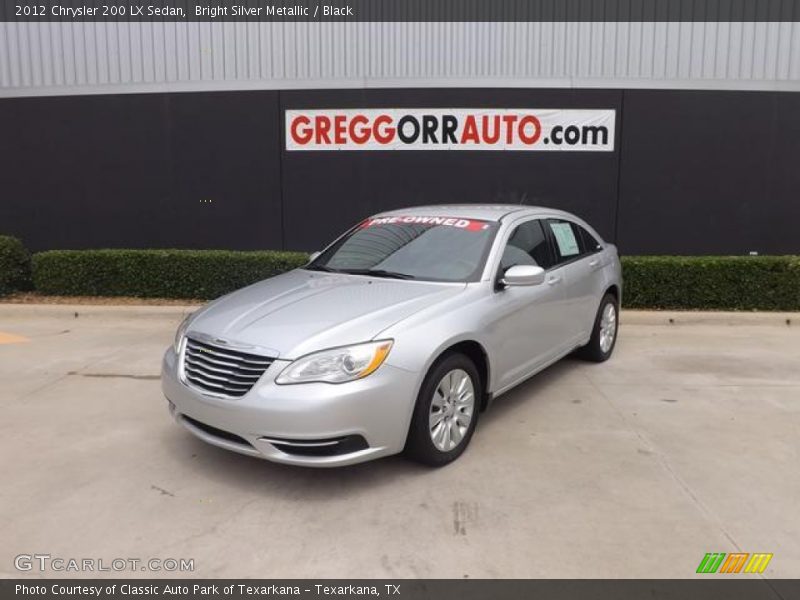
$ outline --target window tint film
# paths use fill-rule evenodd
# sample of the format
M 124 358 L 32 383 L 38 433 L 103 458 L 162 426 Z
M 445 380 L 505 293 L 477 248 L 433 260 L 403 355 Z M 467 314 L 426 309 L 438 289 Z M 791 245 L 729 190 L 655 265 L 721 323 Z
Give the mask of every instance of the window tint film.
M 488 251 L 497 229 L 497 223 L 470 219 L 416 216 L 378 217 L 364 222 L 327 250 L 306 268 L 317 270 L 400 278 L 440 281 L 477 281 L 481 275 Z
M 539 266 L 546 269 L 554 264 L 550 246 L 541 224 L 537 219 L 519 225 L 512 234 L 507 243 L 501 258 L 501 273 L 512 266 L 521 265 L 528 265 Z
M 583 243 L 582 248 L 583 253 L 589 254 L 602 250 L 598 240 L 584 228 L 576 225 L 574 227 L 579 231 L 580 237 Z

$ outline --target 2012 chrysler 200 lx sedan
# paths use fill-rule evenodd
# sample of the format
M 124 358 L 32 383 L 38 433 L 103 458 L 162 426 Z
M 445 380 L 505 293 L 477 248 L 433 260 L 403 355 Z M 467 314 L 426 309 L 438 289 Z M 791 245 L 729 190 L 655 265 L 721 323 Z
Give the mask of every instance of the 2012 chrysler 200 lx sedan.
M 543 208 L 493 205 L 419 207 L 376 215 L 351 228 L 303 267 L 251 285 L 212 302 L 184 320 L 163 360 L 163 390 L 176 420 L 204 441 L 234 451 L 279 462 L 317 467 L 351 464 L 401 452 L 429 465 L 443 465 L 456 459 L 467 447 L 481 411 L 493 399 L 576 349 L 591 361 L 606 361 L 615 347 L 622 282 L 617 250 L 580 219 L 565 212 Z

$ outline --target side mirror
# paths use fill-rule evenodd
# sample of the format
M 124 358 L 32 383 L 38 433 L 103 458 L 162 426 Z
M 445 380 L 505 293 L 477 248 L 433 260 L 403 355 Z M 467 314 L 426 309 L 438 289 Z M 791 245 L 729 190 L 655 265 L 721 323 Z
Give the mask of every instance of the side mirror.
M 319 257 L 321 253 L 320 251 L 316 251 L 316 252 L 311 253 L 308 260 L 309 263 L 313 262 L 317 258 Z
M 542 267 L 530 265 L 515 265 L 508 269 L 501 280 L 502 285 L 510 287 L 515 286 L 529 286 L 538 285 L 544 282 L 545 276 L 545 271 Z

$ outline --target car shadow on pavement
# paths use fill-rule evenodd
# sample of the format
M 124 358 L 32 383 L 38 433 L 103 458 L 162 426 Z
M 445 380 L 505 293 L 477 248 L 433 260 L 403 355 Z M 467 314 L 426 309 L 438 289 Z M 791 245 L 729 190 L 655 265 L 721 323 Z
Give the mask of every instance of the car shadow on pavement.
M 284 499 L 300 499 L 304 502 L 325 502 L 333 496 L 344 496 L 387 485 L 395 486 L 402 485 L 404 479 L 417 480 L 421 477 L 438 478 L 441 470 L 424 466 L 407 460 L 400 455 L 393 456 L 355 465 L 333 468 L 311 468 L 280 464 L 239 454 L 210 445 L 196 438 L 176 425 L 170 424 L 160 441 L 171 458 L 201 479 L 209 480 L 243 492 L 256 493 L 265 497 L 280 497 Z M 480 416 L 483 423 L 512 417 L 512 413 L 524 402 L 534 401 L 537 394 L 567 377 L 584 363 L 571 357 L 567 357 L 508 392 Z M 468 467 L 469 452 L 445 470 Z
M 491 403 L 489 409 L 482 414 L 478 427 L 482 424 L 508 418 L 522 403 L 535 402 L 537 395 L 569 378 L 576 376 L 579 370 L 589 364 L 577 357 L 569 355 L 518 385 Z
M 240 454 L 210 445 L 196 438 L 179 426 L 171 424 L 160 441 L 173 461 L 180 463 L 198 479 L 206 480 L 245 492 L 263 494 L 265 498 L 278 496 L 284 499 L 302 499 L 304 503 L 313 502 L 324 502 L 335 496 L 343 496 L 389 484 L 395 485 L 405 477 L 417 477 L 435 470 L 406 460 L 401 456 L 393 456 L 360 464 L 333 468 L 312 468 L 280 464 Z

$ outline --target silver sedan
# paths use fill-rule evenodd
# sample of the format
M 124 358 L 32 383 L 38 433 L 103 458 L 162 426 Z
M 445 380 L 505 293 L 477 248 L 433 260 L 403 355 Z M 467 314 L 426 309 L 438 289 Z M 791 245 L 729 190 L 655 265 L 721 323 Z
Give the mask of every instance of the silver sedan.
M 357 224 L 300 268 L 252 285 L 211 302 L 183 321 L 163 360 L 162 384 L 173 417 L 191 433 L 216 446 L 278 462 L 319 467 L 351 464 L 403 452 L 412 459 L 437 467 L 455 460 L 467 448 L 481 412 L 495 398 L 575 350 L 591 361 L 605 361 L 611 356 L 616 340 L 622 281 L 617 250 L 581 219 L 559 210 L 521 206 L 420 206 L 379 214 Z

